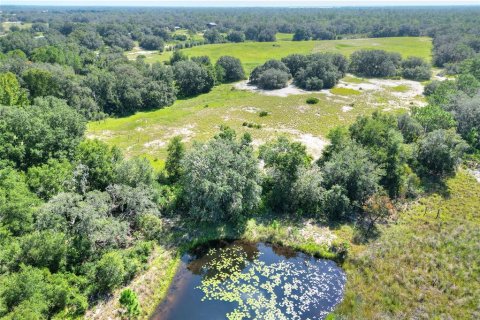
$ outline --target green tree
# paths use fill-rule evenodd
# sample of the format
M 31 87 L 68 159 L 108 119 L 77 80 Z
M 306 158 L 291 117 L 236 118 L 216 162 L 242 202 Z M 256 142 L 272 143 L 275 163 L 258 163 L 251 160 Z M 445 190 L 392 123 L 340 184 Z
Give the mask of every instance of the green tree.
M 348 198 L 352 204 L 359 208 L 366 200 L 370 196 L 376 192 L 380 187 L 379 183 L 382 175 L 382 172 L 375 163 L 370 160 L 368 151 L 354 143 L 352 143 L 338 152 L 333 153 L 329 160 L 324 163 L 322 168 L 324 175 L 324 185 L 327 190 L 333 189 L 337 185 Z
M 105 143 L 98 140 L 92 140 L 88 139 L 83 141 L 77 146 L 75 158 L 77 162 L 88 167 L 88 184 L 93 189 L 103 190 L 114 181 L 115 171 L 116 165 L 121 161 L 122 157 L 120 150 L 115 147 L 110 147 Z
M 214 74 L 208 70 L 208 67 L 204 66 L 192 61 L 179 61 L 174 64 L 174 73 L 176 86 L 178 87 L 180 96 L 185 97 L 196 95 L 201 93 L 205 93 L 209 92 L 214 85 L 215 81 Z
M 120 286 L 124 281 L 126 276 L 126 272 L 124 263 L 123 258 L 120 253 L 114 251 L 104 254 L 102 257 L 96 264 L 95 269 L 95 274 L 96 286 L 100 292 L 104 293 L 109 292 L 114 289 Z
M 412 108 L 412 117 L 420 123 L 426 132 L 430 132 L 436 130 L 443 129 L 447 130 L 456 126 L 456 122 L 452 114 L 446 111 L 440 107 L 436 105 L 427 105 L 429 106 L 418 108 Z
M 53 74 L 46 70 L 33 68 L 29 69 L 22 74 L 22 77 L 26 87 L 30 93 L 30 97 L 33 98 L 44 96 L 58 96 L 58 83 L 53 76 Z
M 452 130 L 446 130 L 440 129 L 427 133 L 418 143 L 417 159 L 422 166 L 429 172 L 438 175 L 446 175 L 454 172 L 461 161 L 464 153 L 467 147 L 466 143 L 461 138 L 461 137 Z
M 47 163 L 29 168 L 27 174 L 27 183 L 31 190 L 41 198 L 47 200 L 60 192 L 67 191 L 69 182 L 73 179 L 73 169 L 71 164 L 66 160 L 49 159 Z
M 257 159 L 253 156 L 253 148 L 248 144 L 235 141 L 230 135 L 220 136 L 203 145 L 197 144 L 186 155 L 182 163 L 185 171 L 182 180 L 185 199 L 189 209 L 189 213 L 193 218 L 204 221 L 216 221 L 235 220 L 255 209 L 259 205 L 261 191 L 260 178 Z
M 217 81 L 227 83 L 242 80 L 245 78 L 245 73 L 242 65 L 239 59 L 234 57 L 228 56 L 221 56 L 217 61 L 215 66 L 217 73 Z
M 152 167 L 148 159 L 139 157 L 135 157 L 130 160 L 124 160 L 117 164 L 115 168 L 114 180 L 112 181 L 118 184 L 122 184 L 127 185 L 132 187 L 136 187 L 140 185 L 151 185 L 154 180 L 154 172 Z
M 27 95 L 26 90 L 22 89 L 15 75 L 10 72 L 5 73 L 0 73 L 0 105 L 12 106 L 17 105 L 23 106 L 28 103 Z
M 39 199 L 28 189 L 23 173 L 18 172 L 10 168 L 3 169 L 0 169 L 0 228 L 4 228 L 12 234 L 16 236 L 30 232 L 33 228 L 34 216 L 35 209 L 40 203 Z
M 182 162 L 183 157 L 184 159 L 185 151 L 185 147 L 182 141 L 181 135 L 176 137 L 172 138 L 167 148 L 167 157 L 165 165 L 165 169 L 168 175 L 169 179 L 173 182 L 175 182 L 179 180 L 183 173 Z
M 403 155 L 403 138 L 397 127 L 397 121 L 394 116 L 376 112 L 370 117 L 360 117 L 350 127 L 351 138 L 369 151 L 370 157 L 377 165 L 383 167 L 384 173 L 381 182 L 391 197 L 397 197 L 403 182 L 404 170 L 406 159 Z
M 268 143 L 260 147 L 259 156 L 264 162 L 268 173 L 268 179 L 266 182 L 266 190 L 269 201 L 273 209 L 278 211 L 293 210 L 292 205 L 295 202 L 294 197 L 293 186 L 297 180 L 299 169 L 308 167 L 312 159 L 308 156 L 305 146 L 298 142 L 292 142 L 287 138 L 282 136 L 273 142 Z

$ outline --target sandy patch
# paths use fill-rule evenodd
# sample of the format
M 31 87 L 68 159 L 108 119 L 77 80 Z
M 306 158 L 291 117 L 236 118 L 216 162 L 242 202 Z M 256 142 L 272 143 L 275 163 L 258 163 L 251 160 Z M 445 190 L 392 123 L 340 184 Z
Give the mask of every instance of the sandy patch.
M 399 98 L 406 99 L 410 99 L 414 98 L 418 96 L 422 96 L 424 90 L 424 86 L 420 82 L 409 80 L 403 79 L 399 80 L 383 79 L 371 78 L 361 83 L 355 83 L 347 82 L 340 80 L 339 84 L 335 87 L 344 88 L 348 88 L 353 89 L 359 91 L 368 90 L 375 91 L 379 91 L 396 87 L 401 86 L 405 86 L 409 88 L 403 92 L 393 91 L 392 94 Z
M 286 133 L 294 136 L 292 140 L 300 142 L 306 146 L 307 151 L 314 159 L 318 159 L 321 155 L 324 148 L 329 142 L 322 138 L 308 133 L 304 133 L 300 131 L 295 129 L 283 128 L 265 128 L 266 131 L 271 131 L 279 133 Z
M 158 140 L 155 140 L 148 142 L 144 144 L 144 147 L 149 148 L 153 148 L 155 149 L 160 148 L 166 145 L 166 142 L 162 140 L 156 139 Z
M 344 106 L 341 108 L 342 112 L 348 112 L 352 110 L 354 108 L 350 106 Z
M 287 97 L 291 95 L 299 95 L 304 94 L 321 93 L 328 94 L 329 92 L 328 90 L 314 91 L 308 91 L 298 88 L 291 83 L 286 87 L 281 89 L 271 90 L 266 90 L 260 89 L 256 86 L 252 85 L 249 85 L 247 80 L 236 83 L 234 86 L 236 89 L 241 90 L 249 91 L 257 93 L 268 96 Z
M 247 112 L 250 113 L 256 113 L 260 111 L 260 109 L 255 107 L 244 107 L 246 108 L 242 108 L 242 110 Z
M 302 134 L 296 139 L 295 140 L 300 142 L 305 145 L 309 154 L 312 155 L 315 160 L 319 158 L 322 154 L 323 150 L 328 143 L 328 141 L 310 134 Z
M 476 180 L 480 183 L 480 168 L 479 168 L 475 170 L 469 170 L 470 173 L 474 176 Z

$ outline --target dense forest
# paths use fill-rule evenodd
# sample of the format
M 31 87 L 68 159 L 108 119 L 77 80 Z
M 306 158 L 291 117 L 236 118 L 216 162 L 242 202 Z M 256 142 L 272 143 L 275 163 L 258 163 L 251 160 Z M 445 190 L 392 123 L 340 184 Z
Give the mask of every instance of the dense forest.
M 366 239 L 394 212 L 396 203 L 415 199 L 422 195 L 427 184 L 440 183 L 455 172 L 464 159 L 478 159 L 480 152 L 480 8 L 303 9 L 107 9 L 4 7 L 1 21 L 19 21 L 32 27 L 27 29 L 11 26 L 0 39 L 0 317 L 7 319 L 66 319 L 80 316 L 114 290 L 128 283 L 145 268 L 155 243 L 168 237 L 164 219 L 170 218 L 209 223 L 241 223 L 250 215 L 269 215 L 294 219 L 309 218 L 325 223 L 344 223 L 355 221 L 359 227 L 358 237 Z M 187 148 L 178 136 L 170 141 L 164 170 L 156 172 L 145 158 L 126 159 L 118 148 L 85 137 L 87 121 L 171 106 L 177 98 L 186 98 L 209 92 L 217 84 L 239 81 L 247 78 L 240 60 L 226 54 L 213 64 L 208 57 L 188 57 L 176 50 L 168 63 L 147 64 L 142 58 L 130 62 L 123 54 L 137 43 L 145 49 L 163 50 L 174 37 L 175 26 L 194 32 L 205 30 L 208 22 L 216 22 L 217 28 L 205 31 L 203 39 L 194 44 L 179 36 L 176 41 L 184 46 L 223 42 L 274 41 L 276 32 L 294 33 L 294 41 L 362 37 L 429 36 L 434 38 L 433 66 L 445 68 L 451 79 L 430 81 L 424 90 L 428 105 L 399 115 L 379 112 L 360 117 L 352 125 L 335 128 L 328 136 L 330 143 L 315 162 L 302 144 L 281 136 L 254 149 L 251 134 L 238 135 L 232 128 L 222 126 L 214 138 Z M 337 54 L 292 55 L 257 66 L 249 76 L 249 82 L 267 90 L 285 87 L 289 81 L 306 90 L 332 89 L 347 72 L 361 76 L 383 78 L 401 77 L 421 81 L 430 80 L 432 65 L 420 58 L 401 59 L 400 54 L 360 50 L 347 57 Z M 127 291 L 123 297 L 127 304 L 134 300 Z M 342 256 L 348 248 L 340 247 L 334 253 Z M 139 311 L 132 307 L 132 317 Z

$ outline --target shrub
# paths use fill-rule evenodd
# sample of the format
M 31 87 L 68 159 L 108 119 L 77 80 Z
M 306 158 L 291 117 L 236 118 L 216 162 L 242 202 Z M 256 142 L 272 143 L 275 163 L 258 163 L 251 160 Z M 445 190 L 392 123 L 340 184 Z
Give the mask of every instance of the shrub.
M 319 99 L 315 97 L 309 97 L 308 99 L 307 97 L 306 103 L 309 104 L 317 104 L 319 101 Z
M 125 316 L 129 319 L 135 319 L 140 315 L 141 311 L 141 310 L 138 299 L 136 294 L 133 290 L 129 289 L 126 289 L 122 291 L 119 301 L 121 305 L 125 310 Z
M 443 175 L 453 173 L 458 165 L 460 164 L 462 156 L 466 150 L 467 146 L 460 136 L 453 131 L 440 129 L 427 133 L 425 137 L 418 142 L 417 160 L 428 172 L 439 175 Z
M 123 282 L 126 276 L 126 272 L 124 262 L 122 256 L 117 252 L 110 252 L 103 255 L 101 259 L 97 262 L 95 270 L 95 276 L 96 284 L 98 291 L 104 293 L 109 292 L 114 289 L 120 286 Z
M 174 64 L 174 75 L 176 84 L 179 90 L 179 95 L 183 97 L 193 96 L 198 94 L 203 93 L 209 92 L 215 83 L 215 79 L 213 74 L 209 72 L 208 67 L 204 66 L 192 61 L 179 61 Z
M 231 42 L 239 43 L 240 42 L 244 42 L 245 40 L 245 35 L 243 32 L 239 31 L 231 31 L 227 36 L 227 40 Z
M 259 114 L 260 117 L 264 117 L 268 116 L 269 113 L 266 111 L 260 111 Z

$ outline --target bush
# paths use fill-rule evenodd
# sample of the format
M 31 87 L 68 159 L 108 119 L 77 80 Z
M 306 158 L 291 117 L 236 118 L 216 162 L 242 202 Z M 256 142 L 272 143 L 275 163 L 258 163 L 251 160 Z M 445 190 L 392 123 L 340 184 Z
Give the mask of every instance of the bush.
M 103 255 L 101 259 L 97 262 L 95 270 L 95 277 L 97 289 L 102 293 L 110 292 L 112 290 L 120 286 L 123 282 L 126 276 L 126 272 L 124 262 L 122 256 L 117 252 L 110 252 Z
M 141 311 L 141 310 L 138 299 L 136 294 L 133 290 L 129 289 L 126 289 L 122 291 L 119 301 L 121 305 L 125 310 L 125 316 L 129 319 L 135 319 L 140 315 Z
M 259 113 L 259 117 L 264 117 L 268 116 L 269 113 L 266 111 L 260 111 Z
M 192 61 L 179 61 L 174 64 L 174 75 L 177 88 L 178 87 L 180 96 L 185 97 L 193 96 L 201 93 L 205 93 L 209 92 L 215 83 L 215 79 L 213 74 L 209 72 L 208 67 L 204 66 Z
M 308 90 L 320 90 L 324 88 L 333 88 L 345 74 L 347 70 L 348 63 L 345 57 L 339 54 L 313 54 L 306 57 L 307 61 L 305 68 L 301 68 L 295 73 L 294 82 L 298 87 Z M 294 63 L 291 59 L 287 62 Z
M 268 90 L 280 89 L 286 87 L 289 79 L 289 74 L 283 71 L 276 69 L 268 69 L 261 74 L 257 84 L 259 88 L 263 89 Z
M 307 97 L 306 103 L 309 104 L 317 104 L 319 101 L 319 99 L 315 97 L 309 97 L 308 99 Z
M 418 142 L 417 161 L 429 172 L 438 175 L 446 175 L 454 172 L 456 168 L 460 163 L 463 155 L 467 148 L 466 144 L 457 133 L 451 130 L 446 130 L 440 129 L 427 133 L 424 138 Z

